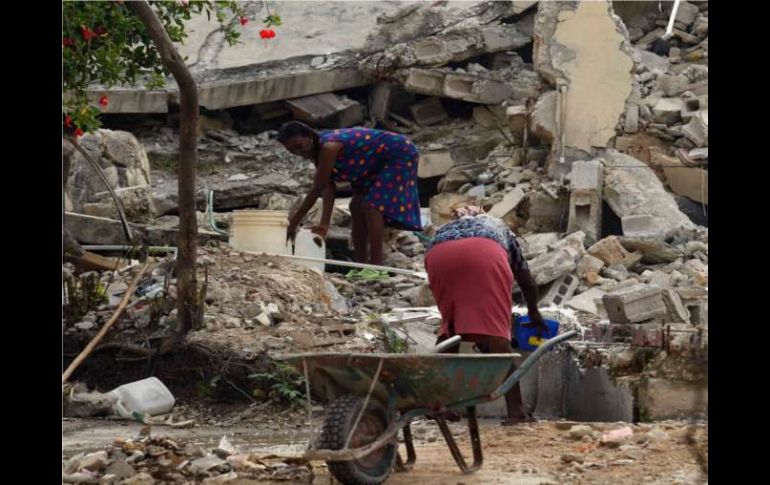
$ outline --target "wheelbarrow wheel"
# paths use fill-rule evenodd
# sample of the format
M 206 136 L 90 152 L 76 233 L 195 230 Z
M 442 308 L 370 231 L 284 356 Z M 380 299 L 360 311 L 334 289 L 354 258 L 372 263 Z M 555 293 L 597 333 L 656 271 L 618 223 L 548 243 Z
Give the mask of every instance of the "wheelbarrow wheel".
M 333 476 L 342 483 L 348 485 L 373 485 L 382 483 L 387 479 L 392 470 L 397 453 L 395 440 L 357 460 L 331 462 L 327 462 L 328 467 Z M 364 403 L 364 399 L 353 396 L 342 396 L 331 404 L 321 432 L 319 444 L 322 449 L 337 450 L 343 449 L 346 440 Z M 350 441 L 349 448 L 358 448 L 373 442 L 387 429 L 389 420 L 385 409 L 380 403 L 370 400 Z

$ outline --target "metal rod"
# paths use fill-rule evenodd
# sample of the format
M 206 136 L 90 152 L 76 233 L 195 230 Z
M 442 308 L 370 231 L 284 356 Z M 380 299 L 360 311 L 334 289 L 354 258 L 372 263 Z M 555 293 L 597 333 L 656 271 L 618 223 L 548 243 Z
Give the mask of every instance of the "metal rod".
M 427 273 L 384 266 L 360 263 L 321 258 L 282 254 L 270 253 L 260 253 L 256 252 L 242 251 L 245 254 L 275 256 L 294 260 L 314 262 L 338 265 L 339 266 L 355 268 L 367 268 L 387 271 L 393 273 L 427 279 Z
M 312 410 L 311 397 L 309 377 L 306 359 L 302 359 L 303 364 L 303 368 L 305 380 L 306 396 L 307 403 L 308 421 L 308 425 L 310 429 L 310 443 L 313 443 L 314 439 L 314 434 L 312 418 Z

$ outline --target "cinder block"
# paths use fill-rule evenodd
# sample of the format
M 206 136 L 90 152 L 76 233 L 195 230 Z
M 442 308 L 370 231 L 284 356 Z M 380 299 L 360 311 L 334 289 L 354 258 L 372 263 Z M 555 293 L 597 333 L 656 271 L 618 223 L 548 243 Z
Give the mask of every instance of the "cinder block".
M 622 323 L 636 323 L 664 316 L 668 313 L 662 297 L 662 289 L 657 287 L 641 284 L 606 295 L 602 299 L 603 305 L 611 322 Z
M 555 305 L 559 307 L 563 306 L 566 301 L 570 299 L 578 287 L 579 279 L 573 275 L 567 274 L 557 279 L 552 285 L 547 292 L 541 299 L 539 303 L 541 306 Z
M 434 71 L 422 69 L 411 69 L 405 82 L 404 86 L 407 91 L 433 95 L 443 95 L 445 73 L 438 71 Z

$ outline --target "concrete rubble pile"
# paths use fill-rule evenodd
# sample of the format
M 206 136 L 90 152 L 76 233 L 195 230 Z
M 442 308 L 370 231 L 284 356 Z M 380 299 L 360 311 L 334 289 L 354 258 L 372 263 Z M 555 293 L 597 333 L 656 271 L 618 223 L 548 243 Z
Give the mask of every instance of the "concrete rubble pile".
M 574 310 L 591 345 L 684 353 L 708 348 L 708 258 L 707 199 L 708 125 L 708 2 L 681 2 L 667 54 L 650 52 L 668 22 L 671 5 L 658 10 L 656 2 L 598 2 L 469 2 L 447 9 L 421 4 L 385 8 L 356 50 L 304 59 L 296 72 L 333 73 L 335 81 L 291 81 L 286 97 L 264 87 L 283 78 L 279 75 L 246 81 L 238 95 L 247 98 L 227 105 L 237 88 L 207 88 L 201 126 L 198 201 L 202 259 L 210 266 L 204 328 L 190 335 L 191 340 L 219 334 L 223 341 L 255 353 L 319 349 L 369 351 L 380 345 L 379 332 L 391 322 L 404 322 L 403 329 L 420 327 L 421 348 L 429 347 L 438 325 L 427 282 L 413 276 L 397 275 L 382 281 L 349 282 L 341 275 L 350 269 L 328 266 L 325 278 L 287 262 L 237 253 L 224 244 L 232 209 L 291 210 L 311 185 L 312 165 L 286 152 L 272 137 L 281 122 L 298 118 L 321 128 L 374 126 L 408 134 L 420 150 L 419 172 L 424 233 L 390 232 L 385 243 L 386 265 L 424 272 L 425 241 L 451 219 L 451 209 L 461 203 L 480 205 L 516 232 L 541 292 L 540 306 Z M 99 159 L 141 240 L 174 246 L 176 132 L 173 128 L 152 126 L 126 132 L 105 130 L 82 141 Z M 126 244 L 111 202 L 78 154 L 72 155 L 64 226 L 80 244 Z M 351 260 L 349 188 L 340 185 L 327 243 L 329 257 Z M 105 308 L 69 324 L 64 333 L 93 331 L 110 312 Z M 307 217 L 308 225 L 320 217 L 320 201 Z M 583 363 L 591 352 L 579 346 Z M 410 317 L 398 312 L 410 308 L 416 312 Z M 339 85 L 344 73 L 354 80 Z
M 161 482 L 214 484 L 245 480 L 289 481 L 295 483 L 312 483 L 313 471 L 309 464 L 300 459 L 283 459 L 273 456 L 261 456 L 240 452 L 224 437 L 216 448 L 208 452 L 197 446 L 177 441 L 167 437 L 150 436 L 149 431 L 135 438 L 116 440 L 103 450 L 90 453 L 78 453 L 62 463 L 62 483 L 114 483 L 124 485 L 150 485 Z

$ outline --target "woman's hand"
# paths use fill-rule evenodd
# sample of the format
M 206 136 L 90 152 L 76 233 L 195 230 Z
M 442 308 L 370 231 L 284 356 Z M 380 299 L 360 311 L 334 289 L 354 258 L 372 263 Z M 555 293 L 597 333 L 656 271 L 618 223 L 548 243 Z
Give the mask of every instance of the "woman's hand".
M 329 224 L 318 224 L 311 229 L 312 232 L 318 235 L 325 240 L 327 236 L 329 228 Z
M 287 241 L 294 241 L 296 237 L 297 229 L 299 225 L 299 221 L 295 218 L 296 212 L 294 216 L 293 214 L 289 219 L 289 224 L 287 230 Z

